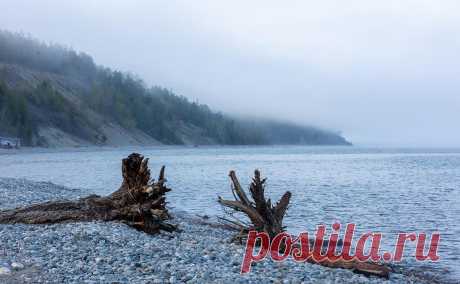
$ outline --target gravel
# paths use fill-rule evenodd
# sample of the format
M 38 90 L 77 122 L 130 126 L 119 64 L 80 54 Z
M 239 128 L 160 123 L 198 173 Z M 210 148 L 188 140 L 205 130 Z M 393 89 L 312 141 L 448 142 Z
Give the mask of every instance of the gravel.
M 180 226 L 181 232 L 167 233 L 151 236 L 116 222 L 95 222 L 46 225 L 0 225 L 0 283 L 192 283 L 350 283 L 420 283 L 420 279 L 411 278 L 400 274 L 392 274 L 389 280 L 359 275 L 347 270 L 329 268 L 308 264 L 300 264 L 290 261 L 278 263 L 267 259 L 252 267 L 251 273 L 240 276 L 240 267 L 244 251 L 244 247 L 228 242 L 233 232 L 195 222 L 197 218 L 186 213 L 173 210 L 174 219 L 172 222 Z M 89 194 L 81 190 L 65 188 L 51 183 L 36 182 L 14 179 L 0 179 L 0 208 L 4 209 L 59 198 L 75 198 Z
M 48 182 L 33 182 L 23 179 L 0 178 L 0 209 L 7 209 L 34 203 L 43 202 L 53 200 L 78 198 L 89 194 L 82 190 L 69 188 L 61 186 Z

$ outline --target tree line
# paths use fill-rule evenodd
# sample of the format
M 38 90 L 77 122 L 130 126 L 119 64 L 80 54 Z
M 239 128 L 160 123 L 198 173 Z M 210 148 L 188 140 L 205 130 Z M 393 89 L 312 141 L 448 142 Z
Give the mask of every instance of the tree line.
M 186 97 L 177 95 L 171 91 L 161 87 L 147 87 L 143 81 L 132 75 L 96 65 L 91 56 L 60 45 L 43 43 L 27 35 L 0 30 L 0 63 L 17 65 L 36 71 L 54 74 L 73 82 L 77 81 L 84 88 L 79 88 L 77 94 L 81 103 L 71 102 L 65 95 L 59 92 L 52 82 L 44 81 L 32 88 L 8 88 L 3 84 L 0 95 L 0 132 L 7 132 L 23 138 L 26 143 L 32 144 L 40 123 L 47 123 L 45 118 L 35 117 L 38 109 L 45 110 L 55 125 L 61 129 L 91 141 L 95 139 L 93 134 L 97 129 L 86 116 L 86 109 L 95 111 L 110 121 L 114 121 L 128 129 L 139 129 L 165 144 L 184 144 L 183 139 L 177 129 L 188 127 L 198 131 L 200 135 L 220 144 L 236 145 L 281 143 L 282 144 L 345 144 L 345 140 L 337 134 L 309 127 L 296 126 L 288 123 L 275 123 L 268 121 L 259 121 L 235 119 L 221 113 L 212 111 L 207 105 L 189 101 Z M 3 78 L 0 71 L 0 83 Z M 103 142 L 100 137 L 95 140 Z

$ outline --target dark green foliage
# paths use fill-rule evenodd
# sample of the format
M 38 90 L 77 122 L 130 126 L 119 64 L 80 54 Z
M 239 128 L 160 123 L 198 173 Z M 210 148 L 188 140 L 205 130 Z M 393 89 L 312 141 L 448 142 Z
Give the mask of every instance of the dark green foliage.
M 22 138 L 24 144 L 30 144 L 35 128 L 33 121 L 30 117 L 27 102 L 24 96 L 19 94 L 13 94 L 6 88 L 4 84 L 0 82 L 0 133 L 7 135 L 10 135 Z
M 275 144 L 288 144 L 311 145 L 352 145 L 345 139 L 336 133 L 324 130 L 313 127 L 301 126 L 286 122 L 272 121 L 256 121 L 251 126 L 265 132 L 268 140 Z
M 0 82 L 0 134 L 18 137 L 22 139 L 24 145 L 38 145 L 40 141 L 38 134 L 38 126 L 45 126 L 54 127 L 66 132 L 74 134 L 76 136 L 90 141 L 95 139 L 88 130 L 95 129 L 96 126 L 92 125 L 86 118 L 82 112 L 77 109 L 75 105 L 70 102 L 61 94 L 54 89 L 49 82 L 45 81 L 32 90 L 14 91 L 8 89 L 4 84 Z M 33 141 L 34 136 L 37 141 Z
M 55 127 L 65 132 L 73 134 L 78 137 L 91 141 L 93 138 L 87 128 L 93 129 L 96 128 L 85 116 L 84 112 L 80 111 L 77 107 L 52 87 L 50 83 L 45 81 L 40 84 L 31 92 L 26 95 L 29 102 L 33 107 L 46 111 L 47 115 L 45 120 L 42 118 L 36 118 L 41 124 Z
M 87 117 L 88 109 L 100 114 L 109 122 L 115 122 L 128 129 L 138 129 L 166 144 L 182 144 L 190 141 L 184 141 L 184 132 L 198 143 L 214 143 L 234 145 L 263 144 L 277 143 L 284 144 L 347 144 L 339 135 L 316 129 L 297 126 L 288 123 L 256 122 L 248 120 L 236 120 L 222 114 L 211 111 L 208 106 L 190 101 L 185 97 L 176 95 L 166 89 L 158 87 L 147 88 L 142 81 L 132 76 L 95 65 L 91 57 L 61 46 L 45 44 L 27 36 L 0 30 L 0 63 L 12 64 L 43 73 L 52 73 L 66 82 L 76 83 L 81 87 L 74 89 L 70 88 L 71 92 L 78 97 L 71 101 L 56 89 L 56 85 L 62 91 L 62 83 L 45 81 L 31 89 L 14 88 L 8 91 L 4 85 L 0 90 L 0 134 L 5 133 L 23 138 L 26 144 L 34 144 L 32 140 L 41 141 L 37 136 L 38 126 L 51 126 L 80 138 L 96 143 L 104 143 L 106 139 Z
M 88 81 L 92 79 L 96 73 L 97 69 L 91 57 L 84 53 L 78 53 L 68 48 L 58 45 L 50 45 L 43 43 L 23 34 L 18 34 L 0 30 L 0 62 L 15 64 L 37 70 L 47 72 L 76 77 Z
M 167 144 L 182 144 L 183 142 L 175 130 L 182 124 L 198 127 L 202 131 L 201 135 L 212 139 L 219 144 L 263 144 L 267 142 L 260 133 L 246 128 L 241 124 L 218 113 L 212 112 L 208 106 L 196 103 L 192 103 L 184 97 L 178 96 L 163 88 L 157 87 L 148 89 L 144 86 L 143 82 L 125 74 L 104 69 L 98 73 L 98 77 L 92 91 L 87 97 L 88 106 L 110 118 L 115 120 L 122 125 L 129 128 L 137 127 L 153 137 Z

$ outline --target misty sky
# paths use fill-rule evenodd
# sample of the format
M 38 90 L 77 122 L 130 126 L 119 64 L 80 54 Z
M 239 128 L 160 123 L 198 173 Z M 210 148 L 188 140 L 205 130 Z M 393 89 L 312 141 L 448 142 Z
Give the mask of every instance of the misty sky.
M 116 69 L 135 73 L 151 85 L 159 85 L 228 113 L 272 117 L 339 130 L 351 141 L 360 145 L 413 146 L 460 146 L 460 1 L 456 0 L 316 1 L 173 1 L 55 0 L 27 1 L 19 0 L 9 1 L 1 0 L 0 5 L 0 28 L 28 33 L 41 40 L 63 44 L 92 55 L 97 63 Z

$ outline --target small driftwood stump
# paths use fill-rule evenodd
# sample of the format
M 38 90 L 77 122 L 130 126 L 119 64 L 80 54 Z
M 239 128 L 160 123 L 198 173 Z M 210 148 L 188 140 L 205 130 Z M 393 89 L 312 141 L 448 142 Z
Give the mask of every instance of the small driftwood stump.
M 65 222 L 92 221 L 98 220 L 103 221 L 119 221 L 150 234 L 157 233 L 161 230 L 172 232 L 177 227 L 165 222 L 170 217 L 165 206 L 165 193 L 172 189 L 165 187 L 164 166 L 160 170 L 158 181 L 154 182 L 150 177 L 150 171 L 148 167 L 148 159 L 137 153 L 134 153 L 122 160 L 122 170 L 123 182 L 119 189 L 108 196 L 102 197 L 97 195 L 93 195 L 73 201 L 65 201 L 48 202 L 10 210 L 0 211 L 0 223 L 7 224 L 17 223 L 36 224 L 47 224 Z
M 270 199 L 265 199 L 265 185 L 266 179 L 261 179 L 260 172 L 255 169 L 255 174 L 249 189 L 253 201 L 249 200 L 246 194 L 242 188 L 238 180 L 234 171 L 230 171 L 229 175 L 232 182 L 232 191 L 236 201 L 225 200 L 219 197 L 218 202 L 224 206 L 243 213 L 248 217 L 252 224 L 243 223 L 245 222 L 238 220 L 233 221 L 225 218 L 220 218 L 223 222 L 230 226 L 236 227 L 240 229 L 240 234 L 234 238 L 241 241 L 246 236 L 248 231 L 255 230 L 260 232 L 264 231 L 272 238 L 284 231 L 285 228 L 282 223 L 290 201 L 291 195 L 289 191 L 285 193 L 277 204 L 273 206 Z
M 278 234 L 286 230 L 282 223 L 284 217 L 290 201 L 291 194 L 288 190 L 276 205 L 272 206 L 270 199 L 266 200 L 264 193 L 264 186 L 266 179 L 261 179 L 260 172 L 256 170 L 253 180 L 249 188 L 253 201 L 249 200 L 238 180 L 234 171 L 231 171 L 229 175 L 232 182 L 232 192 L 236 201 L 224 200 L 219 196 L 218 202 L 225 207 L 228 207 L 238 212 L 244 213 L 249 219 L 251 224 L 246 223 L 236 218 L 231 219 L 227 218 L 220 218 L 221 222 L 228 228 L 238 230 L 239 234 L 236 235 L 233 240 L 242 243 L 250 230 L 255 230 L 259 232 L 266 232 L 272 240 Z M 369 276 L 371 275 L 386 278 L 388 278 L 391 269 L 384 265 L 369 262 L 349 261 L 340 260 L 334 261 L 325 260 L 318 262 L 312 258 L 308 258 L 307 262 L 333 268 L 349 269 L 355 272 Z M 325 240 L 323 249 L 327 249 L 327 240 Z M 310 239 L 310 245 L 313 245 L 314 240 Z M 279 249 L 284 250 L 283 245 Z M 341 239 L 338 243 L 342 244 Z

